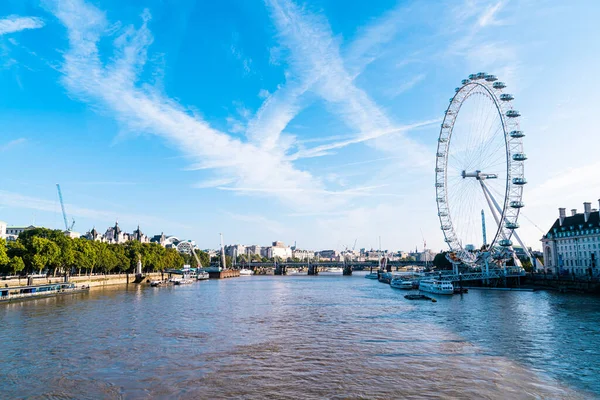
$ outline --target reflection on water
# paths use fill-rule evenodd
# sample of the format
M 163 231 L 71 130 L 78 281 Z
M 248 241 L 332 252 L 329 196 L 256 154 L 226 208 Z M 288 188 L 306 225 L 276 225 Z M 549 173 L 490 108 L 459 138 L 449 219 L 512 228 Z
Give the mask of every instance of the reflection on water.
M 2 398 L 198 398 L 459 398 L 589 398 L 600 393 L 599 321 L 600 300 L 592 297 L 525 292 L 472 291 L 465 296 L 439 297 L 437 303 L 411 302 L 402 298 L 405 293 L 358 275 L 352 277 L 332 276 L 252 276 L 220 281 L 201 282 L 188 286 L 155 288 L 135 286 L 100 289 L 88 293 L 0 306 L 2 357 Z

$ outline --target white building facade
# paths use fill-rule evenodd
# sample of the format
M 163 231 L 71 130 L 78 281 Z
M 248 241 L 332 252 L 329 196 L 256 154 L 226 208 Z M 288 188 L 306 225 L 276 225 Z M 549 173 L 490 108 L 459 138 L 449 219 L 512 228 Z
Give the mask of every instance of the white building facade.
M 559 208 L 559 217 L 541 240 L 543 247 L 544 264 L 547 272 L 558 274 L 585 275 L 597 276 L 600 272 L 598 262 L 600 255 L 600 216 L 598 210 L 591 208 L 591 203 L 585 202 L 583 213 L 577 213 L 576 209 L 571 209 L 571 215 L 567 217 L 565 208 Z
M 2 239 L 6 239 L 6 232 L 7 226 L 6 222 L 2 221 L 0 221 L 0 238 Z

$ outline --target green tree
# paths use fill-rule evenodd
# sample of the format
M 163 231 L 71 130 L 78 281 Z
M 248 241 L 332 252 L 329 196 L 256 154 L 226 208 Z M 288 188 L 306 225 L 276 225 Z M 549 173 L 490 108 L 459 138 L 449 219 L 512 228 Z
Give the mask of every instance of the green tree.
M 19 273 L 24 270 L 25 266 L 24 262 L 22 258 L 17 256 L 11 258 L 8 264 L 9 273 L 15 275 Z
M 184 257 L 175 249 L 171 248 L 170 249 L 166 249 L 162 257 L 161 264 L 161 269 L 170 268 L 180 268 L 184 265 L 185 261 Z M 187 255 L 193 259 L 193 265 L 190 261 L 189 265 L 195 266 L 196 262 L 195 258 L 191 255 Z
M 60 255 L 60 249 L 56 243 L 49 239 L 42 237 L 32 237 L 32 246 L 34 251 L 32 258 L 32 266 L 41 273 L 42 269 L 50 265 L 56 265 L 56 261 Z
M 0 238 L 0 266 L 2 266 L 8 264 L 9 260 L 9 256 L 7 254 L 7 250 L 6 243 L 4 239 Z

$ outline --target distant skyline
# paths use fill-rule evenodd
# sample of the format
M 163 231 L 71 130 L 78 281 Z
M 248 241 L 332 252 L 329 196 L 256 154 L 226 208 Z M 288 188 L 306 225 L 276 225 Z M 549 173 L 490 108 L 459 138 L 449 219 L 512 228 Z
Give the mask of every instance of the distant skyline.
M 423 247 L 445 249 L 435 204 L 434 165 L 440 122 L 454 90 L 468 74 L 485 70 L 506 82 L 521 113 L 525 140 L 527 184 L 520 233 L 528 246 L 540 249 L 540 239 L 558 216 L 558 207 L 582 209 L 587 200 L 597 209 L 600 196 L 596 99 L 600 84 L 599 3 L 590 0 L 567 4 L 555 1 L 410 1 L 344 2 L 337 0 L 178 1 L 176 6 L 163 0 L 131 1 L 101 0 L 4 0 L 0 5 L 0 159 L 4 171 L 0 179 L 0 219 L 11 225 L 35 224 L 63 230 L 64 226 L 55 184 L 60 182 L 69 216 L 76 219 L 74 230 L 84 233 L 94 226 L 103 231 L 117 220 L 129 232 L 139 224 L 145 234 L 171 234 L 196 241 L 201 248 L 217 248 L 221 231 L 227 243 L 266 244 L 278 240 L 304 248 L 341 250 L 357 241 L 357 248 L 382 248 L 408 250 Z

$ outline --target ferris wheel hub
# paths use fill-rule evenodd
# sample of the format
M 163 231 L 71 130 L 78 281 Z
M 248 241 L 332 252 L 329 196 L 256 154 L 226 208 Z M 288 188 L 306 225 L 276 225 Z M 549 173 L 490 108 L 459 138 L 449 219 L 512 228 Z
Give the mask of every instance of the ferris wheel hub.
M 468 172 L 464 169 L 461 174 L 461 175 L 463 179 L 468 178 L 475 178 L 478 180 L 493 179 L 497 179 L 499 175 L 495 174 L 490 174 L 484 173 L 479 170 L 474 171 L 472 172 Z

